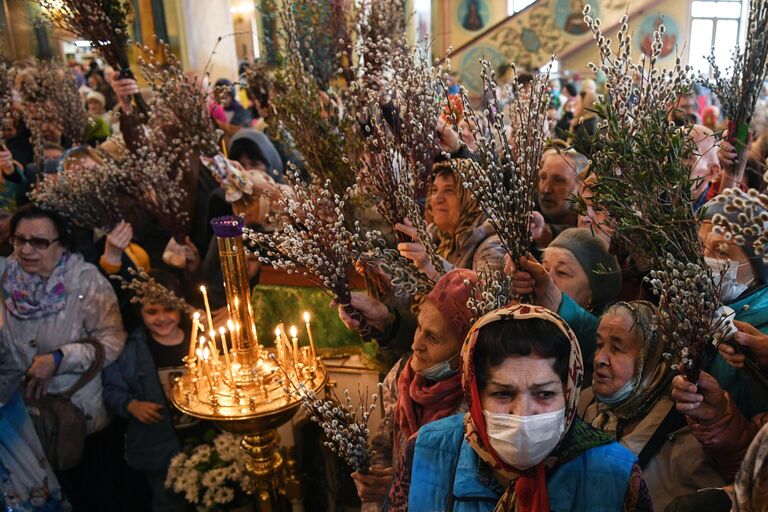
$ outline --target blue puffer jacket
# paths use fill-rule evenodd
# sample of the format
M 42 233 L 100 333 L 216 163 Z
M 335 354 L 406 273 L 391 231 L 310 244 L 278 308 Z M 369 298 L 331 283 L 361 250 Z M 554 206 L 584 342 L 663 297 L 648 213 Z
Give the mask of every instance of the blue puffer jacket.
M 423 512 L 448 511 L 449 495 L 453 492 L 453 512 L 492 512 L 503 492 L 502 488 L 492 477 L 486 482 L 479 476 L 478 467 L 483 464 L 464 438 L 463 415 L 455 415 L 427 424 L 419 430 L 414 453 L 408 504 L 409 510 Z M 623 510 L 633 465 L 637 458 L 620 444 L 614 442 L 587 450 L 575 458 L 557 467 L 547 478 L 547 487 L 550 510 L 554 512 L 618 512 Z
M 102 373 L 104 401 L 110 410 L 130 420 L 125 434 L 125 457 L 128 464 L 133 468 L 140 471 L 153 471 L 167 468 L 172 457 L 180 451 L 180 444 L 171 419 L 171 412 L 160 382 L 154 361 L 147 345 L 146 330 L 142 327 L 134 330 L 128 338 L 123 351 L 117 360 L 105 368 Z M 163 404 L 162 421 L 152 424 L 146 424 L 139 421 L 127 411 L 127 406 L 133 399 Z

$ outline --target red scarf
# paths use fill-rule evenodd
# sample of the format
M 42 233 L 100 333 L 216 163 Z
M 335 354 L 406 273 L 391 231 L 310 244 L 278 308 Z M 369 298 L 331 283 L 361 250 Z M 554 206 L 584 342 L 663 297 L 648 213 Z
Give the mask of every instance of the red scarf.
M 553 312 L 538 306 L 522 304 L 517 304 L 488 313 L 473 325 L 462 348 L 462 376 L 465 395 L 468 405 L 468 412 L 465 416 L 465 436 L 468 443 L 481 459 L 493 470 L 498 472 L 510 480 L 511 484 L 502 495 L 494 512 L 548 512 L 549 508 L 544 460 L 534 468 L 524 471 L 520 471 L 506 464 L 491 447 L 480 397 L 474 363 L 474 353 L 480 330 L 485 326 L 493 322 L 512 319 L 516 320 L 543 319 L 556 325 L 568 338 L 571 346 L 569 361 L 568 381 L 565 388 L 566 414 L 564 435 L 569 429 L 575 416 L 583 370 L 580 347 L 574 333 L 562 319 Z
M 416 432 L 422 426 L 436 420 L 449 416 L 457 409 L 463 398 L 463 393 L 460 373 L 443 380 L 435 382 L 425 378 L 414 371 L 411 367 L 409 359 L 399 377 L 397 385 L 398 393 L 398 399 L 394 414 L 395 424 L 407 439 Z M 397 444 L 398 436 L 394 436 Z
M 508 492 L 503 495 L 496 510 L 509 507 L 514 503 L 514 512 L 549 512 L 547 487 L 544 462 L 539 463 L 535 468 L 535 473 L 532 477 L 529 470 L 522 474 L 504 462 L 496 453 L 491 446 L 488 438 L 484 415 L 480 399 L 476 376 L 474 372 L 470 377 L 470 393 L 471 397 L 469 413 L 473 425 L 475 434 L 479 437 L 484 447 L 496 463 L 495 469 L 508 476 L 513 476 L 514 496 Z

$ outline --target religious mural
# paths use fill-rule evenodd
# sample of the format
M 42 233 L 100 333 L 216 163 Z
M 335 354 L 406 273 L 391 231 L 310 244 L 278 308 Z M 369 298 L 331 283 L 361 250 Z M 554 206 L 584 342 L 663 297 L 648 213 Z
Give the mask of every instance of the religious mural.
M 680 29 L 678 24 L 671 16 L 663 14 L 656 14 L 645 17 L 641 22 L 636 36 L 637 46 L 646 55 L 650 54 L 653 41 L 653 33 L 662 23 L 665 27 L 665 32 L 662 39 L 662 48 L 660 57 L 667 57 L 675 51 L 680 35 Z
M 459 24 L 465 31 L 475 32 L 486 28 L 491 17 L 490 8 L 485 0 L 463 0 L 458 4 L 457 15 Z

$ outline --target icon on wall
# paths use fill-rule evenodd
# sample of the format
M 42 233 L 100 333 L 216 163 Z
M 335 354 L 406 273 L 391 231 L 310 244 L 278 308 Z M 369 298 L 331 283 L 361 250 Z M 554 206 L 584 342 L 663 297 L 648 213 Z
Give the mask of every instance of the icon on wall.
M 489 6 L 485 0 L 462 0 L 459 4 L 457 12 L 458 21 L 462 28 L 468 31 L 479 31 L 485 27 L 490 19 L 491 15 Z
M 458 68 L 459 82 L 467 88 L 473 95 L 482 95 L 483 91 L 483 85 L 481 77 L 482 66 L 479 61 L 480 57 L 487 60 L 491 63 L 491 69 L 496 70 L 499 65 L 509 61 L 497 48 L 483 44 L 470 48 L 460 60 Z
M 666 29 L 662 37 L 662 47 L 659 57 L 663 58 L 668 56 L 674 51 L 680 36 L 680 31 L 678 23 L 671 16 L 664 14 L 648 15 L 641 23 L 637 32 L 638 47 L 645 55 L 651 55 L 653 40 L 653 34 L 662 23 Z
M 576 36 L 584 34 L 589 30 L 584 22 L 583 17 L 583 9 L 588 2 L 592 10 L 592 16 L 599 17 L 599 4 L 598 0 L 558 0 L 555 4 L 555 22 L 556 26 L 569 35 Z

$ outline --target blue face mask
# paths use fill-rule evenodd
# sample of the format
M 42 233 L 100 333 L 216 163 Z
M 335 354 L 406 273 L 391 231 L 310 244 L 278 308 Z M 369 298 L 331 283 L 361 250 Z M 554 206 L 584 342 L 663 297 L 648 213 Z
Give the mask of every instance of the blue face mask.
M 635 386 L 635 379 L 633 378 L 613 394 L 608 397 L 597 394 L 596 395 L 599 401 L 609 406 L 615 406 L 620 404 L 629 398 L 634 390 Z
M 421 376 L 433 381 L 441 381 L 456 375 L 459 371 L 459 369 L 455 369 L 451 367 L 451 361 L 458 357 L 459 353 L 447 360 L 440 362 L 433 366 L 416 372 Z

